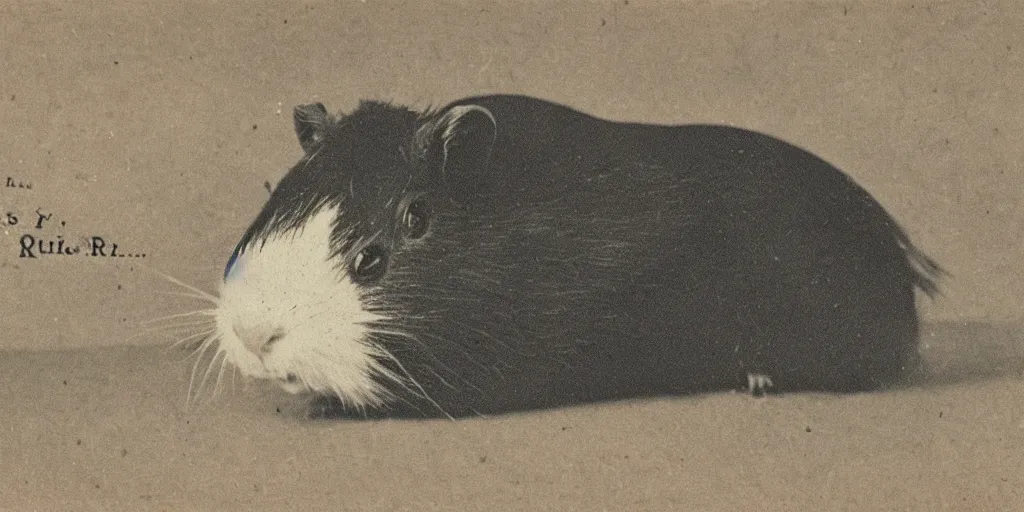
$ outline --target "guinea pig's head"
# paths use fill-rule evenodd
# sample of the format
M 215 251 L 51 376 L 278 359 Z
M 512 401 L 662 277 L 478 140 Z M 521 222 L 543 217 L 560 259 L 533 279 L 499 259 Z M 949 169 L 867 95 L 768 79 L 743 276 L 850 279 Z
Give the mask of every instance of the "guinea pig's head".
M 300 161 L 284 176 L 235 249 L 226 266 L 215 314 L 219 351 L 246 376 L 278 380 L 286 390 L 336 395 L 344 404 L 358 408 L 379 406 L 389 399 L 387 381 L 403 382 L 401 363 L 374 339 L 372 326 L 397 313 L 374 303 L 370 292 L 388 277 L 394 258 L 437 236 L 431 226 L 436 217 L 456 208 L 469 183 L 487 169 L 496 131 L 494 117 L 483 107 L 468 105 L 423 114 L 382 103 L 364 102 L 349 115 L 331 116 L 320 103 L 295 107 L 294 126 L 304 154 Z

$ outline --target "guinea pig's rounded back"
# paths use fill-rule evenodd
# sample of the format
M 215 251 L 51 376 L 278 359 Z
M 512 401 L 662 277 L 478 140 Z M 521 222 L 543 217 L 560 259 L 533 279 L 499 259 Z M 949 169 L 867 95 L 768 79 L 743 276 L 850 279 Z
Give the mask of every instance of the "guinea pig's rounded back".
M 295 109 L 295 127 L 305 156 L 283 178 L 239 244 L 226 269 L 216 314 L 220 352 L 246 376 L 279 380 L 285 388 L 339 400 L 344 409 L 376 412 L 409 406 L 427 414 L 482 414 L 601 400 L 769 384 L 779 390 L 868 390 L 892 383 L 918 346 L 914 286 L 929 291 L 938 268 L 916 250 L 885 210 L 834 167 L 802 150 L 764 135 L 726 127 L 692 126 L 666 127 L 611 123 L 532 99 L 504 96 L 470 99 L 422 114 L 386 104 L 367 102 L 351 113 L 335 119 L 319 103 Z

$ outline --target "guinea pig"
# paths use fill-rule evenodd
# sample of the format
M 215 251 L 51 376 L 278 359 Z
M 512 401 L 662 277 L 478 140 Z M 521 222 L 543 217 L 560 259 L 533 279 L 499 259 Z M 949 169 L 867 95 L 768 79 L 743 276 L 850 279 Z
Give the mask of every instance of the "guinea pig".
M 942 268 L 919 250 L 882 206 L 843 172 L 806 151 L 766 134 L 718 125 L 658 125 L 612 122 L 546 101 L 512 94 L 468 98 L 425 112 L 367 100 L 348 114 L 331 115 L 319 102 L 294 108 L 294 127 L 304 155 L 282 179 L 238 243 L 225 268 L 215 311 L 217 351 L 246 376 L 279 381 L 284 388 L 310 397 L 310 416 L 451 417 L 498 414 L 604 401 L 731 390 L 851 393 L 885 389 L 899 383 L 917 361 L 919 329 L 915 290 L 934 295 Z

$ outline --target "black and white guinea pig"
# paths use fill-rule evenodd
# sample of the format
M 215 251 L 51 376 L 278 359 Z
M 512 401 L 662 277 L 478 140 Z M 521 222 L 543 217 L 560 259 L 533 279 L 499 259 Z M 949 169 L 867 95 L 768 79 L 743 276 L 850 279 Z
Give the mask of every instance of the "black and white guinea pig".
M 876 390 L 895 384 L 916 361 L 919 331 L 915 288 L 933 295 L 941 268 L 918 250 L 880 204 L 842 172 L 817 157 L 775 138 L 742 129 L 710 125 L 665 126 L 610 122 L 552 103 L 523 96 L 499 95 L 463 99 L 426 113 L 378 102 L 363 102 L 351 113 L 332 117 L 320 103 L 295 108 L 294 125 L 305 156 L 280 181 L 227 263 L 216 312 L 218 350 L 246 376 L 278 380 L 287 389 L 312 395 L 311 415 L 449 416 L 502 413 L 599 401 L 733 389 L 842 392 Z

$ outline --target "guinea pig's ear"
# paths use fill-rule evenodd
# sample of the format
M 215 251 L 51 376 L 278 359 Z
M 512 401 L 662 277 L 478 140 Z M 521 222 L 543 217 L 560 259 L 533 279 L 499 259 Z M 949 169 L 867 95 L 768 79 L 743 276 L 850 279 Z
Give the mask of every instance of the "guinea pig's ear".
M 305 152 L 309 153 L 313 147 L 323 140 L 326 127 L 329 121 L 329 116 L 325 107 L 322 103 L 316 103 L 300 105 L 294 108 L 293 115 L 294 125 L 300 144 Z
M 442 117 L 437 124 L 435 133 L 440 135 L 439 139 L 443 150 L 442 173 L 445 181 L 449 186 L 468 185 L 474 182 L 474 178 L 486 172 L 494 145 L 496 134 L 496 122 L 493 116 L 486 108 L 475 105 L 465 105 L 451 108 Z

